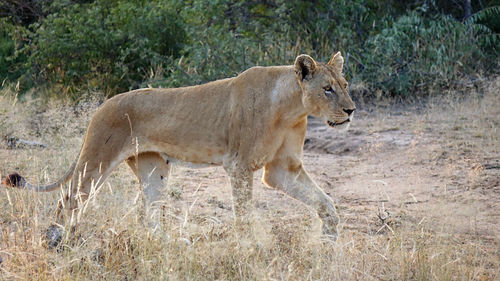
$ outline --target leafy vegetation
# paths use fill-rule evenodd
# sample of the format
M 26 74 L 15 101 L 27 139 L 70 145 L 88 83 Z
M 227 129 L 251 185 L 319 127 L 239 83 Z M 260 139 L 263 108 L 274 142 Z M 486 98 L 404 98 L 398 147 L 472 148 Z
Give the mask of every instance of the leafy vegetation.
M 362 83 L 372 92 L 401 97 L 417 94 L 437 93 L 444 89 L 456 87 L 463 79 L 470 80 L 478 73 L 489 73 L 497 69 L 500 50 L 500 0 L 473 2 L 471 8 L 473 13 L 465 19 L 463 6 L 457 5 L 460 1 L 407 1 L 335 0 L 250 1 L 234 0 L 202 1 L 88 0 L 61 0 L 41 1 L 33 0 L 17 6 L 15 1 L 0 5 L 0 78 L 7 83 L 20 84 L 21 91 L 34 85 L 60 88 L 75 99 L 89 89 L 103 91 L 107 96 L 131 89 L 147 86 L 171 87 L 197 84 L 234 75 L 254 65 L 291 64 L 297 54 L 307 53 L 324 62 L 334 51 L 341 50 L 346 58 L 346 75 L 355 83 Z
M 5 82 L 10 81 L 16 81 L 22 74 L 26 70 L 24 65 L 26 61 L 27 57 L 25 54 L 18 52 L 20 41 L 19 43 L 19 38 L 23 36 L 18 33 L 24 30 L 21 28 L 17 28 L 14 26 L 1 19 L 0 20 L 0 83 L 4 84 Z
M 366 69 L 361 76 L 368 81 L 373 81 L 375 87 L 389 93 L 404 95 L 423 89 L 434 91 L 450 87 L 464 75 L 480 72 L 483 68 L 488 69 L 494 68 L 489 59 L 488 53 L 493 45 L 482 44 L 482 40 L 465 43 L 471 39 L 471 28 L 451 18 L 446 16 L 435 19 L 427 19 L 414 12 L 398 18 L 392 25 L 385 28 L 378 34 L 370 38 L 367 42 L 367 48 L 372 51 L 370 56 L 365 56 Z
M 113 93 L 137 87 L 150 68 L 165 62 L 172 56 L 178 56 L 186 37 L 185 33 L 180 24 L 181 19 L 164 4 L 145 1 L 130 2 L 126 1 L 96 1 L 87 5 L 76 4 L 64 8 L 59 12 L 49 15 L 35 30 L 33 44 L 29 47 L 30 57 L 29 63 L 33 69 L 37 70 L 39 78 L 54 83 L 61 83 L 65 85 L 87 85 Z

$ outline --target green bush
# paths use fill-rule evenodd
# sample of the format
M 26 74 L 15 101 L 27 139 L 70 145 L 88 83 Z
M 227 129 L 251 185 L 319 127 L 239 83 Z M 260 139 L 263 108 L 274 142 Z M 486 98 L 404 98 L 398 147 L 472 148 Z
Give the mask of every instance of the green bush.
M 65 85 L 71 89 L 77 89 L 82 86 L 104 90 L 108 95 L 135 88 L 142 82 L 150 69 L 156 65 L 165 63 L 178 56 L 186 39 L 186 34 L 182 27 L 182 19 L 169 7 L 168 3 L 143 1 L 122 1 L 98 0 L 89 4 L 76 4 L 62 8 L 58 12 L 49 15 L 36 30 L 31 51 L 30 63 L 38 77 L 44 80 Z
M 226 0 L 205 1 L 201 0 L 51 0 L 34 3 L 41 9 L 35 24 L 24 23 L 16 28 L 14 19 L 25 19 L 26 10 L 16 9 L 13 15 L 2 18 L 15 32 L 0 30 L 0 75 L 13 82 L 33 77 L 36 84 L 61 89 L 76 97 L 88 89 L 103 91 L 108 95 L 144 86 L 176 87 L 197 84 L 235 75 L 254 65 L 269 65 L 292 64 L 297 54 L 306 53 L 321 61 L 327 61 L 334 52 L 341 50 L 345 58 L 345 75 L 354 83 L 362 82 L 371 91 L 396 96 L 406 96 L 440 91 L 458 85 L 462 79 L 470 79 L 477 74 L 497 71 L 500 52 L 500 9 L 494 0 L 483 0 L 484 7 L 473 7 L 473 15 L 465 22 L 460 22 L 464 15 L 444 1 L 407 1 L 403 4 L 392 1 L 360 0 L 286 0 L 264 1 Z
M 23 28 L 14 26 L 0 19 L 0 85 L 10 82 L 16 82 L 26 70 L 25 65 L 27 58 L 23 53 L 19 52 L 21 45 L 19 38 L 19 33 L 23 32 Z
M 466 23 L 473 30 L 474 34 L 478 41 L 478 44 L 487 52 L 491 53 L 492 55 L 500 53 L 500 10 L 500 6 L 493 6 L 488 8 L 487 8 L 480 11 L 471 16 Z
M 462 79 L 482 71 L 494 69 L 498 54 L 488 34 L 479 24 L 464 24 L 451 17 L 441 15 L 425 16 L 420 12 L 409 12 L 395 19 L 390 16 L 377 18 L 384 8 L 375 1 L 309 1 L 296 0 L 279 2 L 275 6 L 243 1 L 225 0 L 207 2 L 194 0 L 190 5 L 184 6 L 182 15 L 186 20 L 190 40 L 184 50 L 183 57 L 175 61 L 169 69 L 161 68 L 142 85 L 170 87 L 197 84 L 234 75 L 253 65 L 291 64 L 297 54 L 307 53 L 322 61 L 327 61 L 335 50 L 341 50 L 346 58 L 346 75 L 356 83 L 361 81 L 373 92 L 381 90 L 383 94 L 404 97 L 416 94 L 423 95 L 452 87 Z
M 307 53 L 322 61 L 328 60 L 335 49 L 327 42 L 326 37 L 316 38 L 306 26 L 297 27 L 293 22 L 307 22 L 305 18 L 300 18 L 312 4 L 302 1 L 293 1 L 289 3 L 285 1 L 278 1 L 274 4 L 270 2 L 256 2 L 237 0 L 228 0 L 210 1 L 192 0 L 189 5 L 182 5 L 182 17 L 186 20 L 189 41 L 183 51 L 183 57 L 175 61 L 168 69 L 160 68 L 143 85 L 170 87 L 198 84 L 235 75 L 252 66 L 257 66 L 292 64 L 296 56 L 301 53 Z M 328 18 L 321 18 L 322 23 L 328 22 Z M 293 7 L 293 3 L 304 2 L 300 5 Z M 298 15 L 291 14 L 294 10 Z M 309 18 L 314 19 L 314 15 Z
M 154 69 L 153 74 L 142 84 L 157 87 L 174 87 L 197 84 L 233 76 L 250 67 L 258 65 L 291 64 L 299 52 L 289 40 L 285 40 L 286 32 L 278 33 L 272 29 L 272 24 L 267 21 L 259 20 L 255 14 L 263 12 L 262 4 L 254 4 L 243 1 L 222 0 L 218 1 L 203 1 L 195 0 L 189 5 L 182 6 L 181 16 L 186 20 L 189 41 L 185 45 L 182 57 L 165 66 Z M 247 12 L 248 19 L 242 19 Z
M 15 43 L 14 42 L 8 34 L 4 31 L 0 31 L 0 80 L 3 81 L 9 77 L 10 73 L 9 69 L 11 64 L 9 60 L 13 56 L 14 52 L 14 47 Z
M 362 80 L 366 81 L 374 89 L 380 89 L 386 93 L 401 96 L 408 96 L 417 93 L 430 93 L 451 87 L 457 81 L 465 76 L 475 74 L 488 66 L 493 66 L 489 62 L 492 58 L 484 48 L 476 38 L 470 26 L 457 21 L 451 17 L 442 16 L 432 19 L 424 18 L 415 12 L 400 17 L 380 32 L 367 40 L 367 49 L 369 53 L 364 56 L 365 68 L 361 74 Z

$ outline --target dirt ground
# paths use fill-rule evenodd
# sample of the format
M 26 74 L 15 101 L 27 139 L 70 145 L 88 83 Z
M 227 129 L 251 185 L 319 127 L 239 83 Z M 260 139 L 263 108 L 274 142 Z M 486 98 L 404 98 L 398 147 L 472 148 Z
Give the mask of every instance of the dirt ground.
M 329 128 L 321 121 L 310 118 L 304 149 L 304 166 L 321 187 L 336 201 L 341 220 L 339 243 L 351 243 L 343 237 L 390 235 L 407 231 L 431 233 L 431 237 L 446 237 L 446 243 L 459 244 L 472 243 L 487 258 L 478 274 L 472 279 L 489 280 L 500 277 L 498 265 L 500 260 L 500 124 L 500 79 L 496 79 L 483 93 L 464 98 L 449 98 L 430 101 L 425 104 L 404 106 L 383 102 L 377 105 L 358 105 L 354 121 L 347 132 L 339 132 Z M 35 175 L 29 179 L 45 181 L 57 178 L 73 160 L 81 143 L 88 116 L 81 116 L 80 109 L 47 109 L 14 113 L 12 108 L 20 108 L 15 104 L 11 109 L 4 109 L 0 124 L 0 134 L 4 140 L 0 147 L 0 172 L 3 176 L 12 171 Z M 181 220 L 188 211 L 192 220 L 207 218 L 225 223 L 232 220 L 230 182 L 221 167 L 197 169 L 175 167 L 169 180 L 168 203 L 172 214 Z M 262 170 L 254 175 L 254 196 L 256 213 L 265 218 L 262 223 L 274 227 L 278 220 L 285 227 L 303 224 L 315 231 L 319 231 L 319 222 L 311 210 L 278 191 L 267 188 L 261 182 Z M 94 210 L 105 209 L 107 203 L 130 205 L 137 193 L 137 182 L 125 165 L 121 165 L 100 192 L 104 198 L 93 206 Z M 46 144 L 46 148 L 12 146 L 7 140 L 12 137 L 34 140 Z M 52 208 L 55 204 L 49 196 L 40 199 Z M 69 151 L 61 155 L 59 148 Z M 11 103 L 4 99 L 2 105 Z

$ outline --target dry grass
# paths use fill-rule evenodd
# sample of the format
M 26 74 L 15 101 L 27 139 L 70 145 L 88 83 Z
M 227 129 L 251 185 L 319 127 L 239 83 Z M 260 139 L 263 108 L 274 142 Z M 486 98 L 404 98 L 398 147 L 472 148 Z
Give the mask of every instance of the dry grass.
M 306 151 L 306 166 L 317 180 L 338 198 L 343 230 L 337 243 L 320 242 L 318 221 L 310 210 L 275 191 L 264 190 L 256 177 L 256 210 L 245 226 L 235 226 L 230 210 L 229 181 L 218 168 L 199 170 L 177 168 L 172 175 L 168 195 L 161 207 L 158 227 L 153 228 L 144 223 L 136 180 L 123 164 L 114 173 L 90 203 L 74 236 L 66 237 L 58 251 L 49 249 L 44 240 L 46 230 L 52 221 L 58 193 L 41 194 L 0 188 L 0 280 L 323 280 L 500 280 L 500 223 L 499 184 L 500 128 L 500 79 L 461 100 L 451 98 L 433 101 L 423 109 L 397 111 L 391 106 L 361 112 L 349 140 L 360 134 L 360 139 L 374 139 L 361 145 L 359 153 L 342 156 Z M 15 137 L 39 141 L 47 144 L 48 148 L 25 148 L 9 149 L 3 139 L 0 145 L 0 174 L 18 170 L 32 181 L 48 182 L 61 175 L 77 154 L 90 116 L 97 106 L 97 102 L 87 102 L 76 108 L 58 101 L 41 105 L 38 100 L 18 101 L 5 90 L 0 97 L 0 137 Z M 381 141 L 387 133 L 393 132 L 393 139 L 411 135 L 409 143 L 401 145 Z M 412 193 L 414 202 L 399 198 L 392 183 L 396 184 L 402 198 Z M 380 200 L 378 193 L 389 193 L 386 200 Z M 331 135 L 321 132 L 327 140 Z

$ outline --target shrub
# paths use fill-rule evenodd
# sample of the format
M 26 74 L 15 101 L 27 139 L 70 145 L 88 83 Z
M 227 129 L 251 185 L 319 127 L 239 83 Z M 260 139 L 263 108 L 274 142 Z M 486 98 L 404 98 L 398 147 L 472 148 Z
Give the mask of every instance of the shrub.
M 453 87 L 453 83 L 467 75 L 471 75 L 493 66 L 489 62 L 491 58 L 481 45 L 468 25 L 461 23 L 450 17 L 442 16 L 432 19 L 424 18 L 415 11 L 399 18 L 376 35 L 371 37 L 367 42 L 367 49 L 371 52 L 364 56 L 365 68 L 361 75 L 362 79 L 368 82 L 372 87 L 393 95 L 408 96 L 416 91 L 420 93 L 439 91 L 445 88 Z
M 446 2 L 425 2 L 413 0 L 404 2 L 361 0 L 292 0 L 260 1 L 226 0 L 207 1 L 197 0 L 180 1 L 176 0 L 51 0 L 47 1 L 30 1 L 41 10 L 37 13 L 37 22 L 26 29 L 30 21 L 22 22 L 24 31 L 31 30 L 33 34 L 21 32 L 21 36 L 0 30 L 0 76 L 9 75 L 9 82 L 20 78 L 34 77 L 39 84 L 45 82 L 49 89 L 63 89 L 76 97 L 89 88 L 102 91 L 109 95 L 143 86 L 156 86 L 173 87 L 197 84 L 234 75 L 254 65 L 291 64 L 297 54 L 306 53 L 321 61 L 327 61 L 334 52 L 341 50 L 345 58 L 345 75 L 355 84 L 360 82 L 370 90 L 397 96 L 409 96 L 410 92 L 428 93 L 455 86 L 460 79 L 472 77 L 476 74 L 495 70 L 500 52 L 499 18 L 500 10 L 495 1 L 484 1 L 485 8 L 473 7 L 474 14 L 464 23 L 457 21 L 463 15 Z M 3 18 L 4 22 L 17 23 L 26 11 L 17 9 L 13 14 Z
M 333 52 L 330 44 L 315 47 L 317 40 L 325 42 L 324 37 L 313 40 L 314 35 L 308 34 L 308 29 L 294 29 L 291 20 L 297 20 L 294 15 L 288 15 L 293 9 L 286 1 L 268 2 L 256 2 L 237 0 L 230 0 L 208 1 L 193 0 L 189 5 L 182 5 L 182 16 L 186 21 L 187 30 L 190 38 L 183 51 L 183 57 L 176 60 L 166 69 L 161 67 L 153 71 L 151 77 L 143 85 L 171 87 L 198 84 L 222 78 L 234 76 L 252 66 L 257 66 L 292 64 L 296 56 L 301 53 L 308 53 L 320 60 L 328 60 Z M 302 2 L 301 11 L 311 6 L 302 0 L 295 2 Z
M 24 28 L 14 26 L 0 19 L 0 85 L 10 82 L 16 82 L 26 70 L 25 69 L 25 65 L 27 58 L 23 53 L 19 52 L 22 45 L 20 41 L 20 33 L 25 32 Z
M 291 63 L 297 52 L 288 40 L 280 40 L 285 38 L 281 33 L 275 33 L 266 22 L 254 19 L 255 13 L 263 12 L 257 8 L 262 4 L 253 4 L 248 2 L 227 0 L 213 1 L 200 1 L 194 0 L 191 4 L 182 6 L 182 16 L 186 21 L 188 40 L 182 53 L 182 57 L 165 66 L 160 66 L 152 70 L 151 75 L 142 85 L 174 87 L 204 83 L 210 81 L 236 75 L 240 72 L 252 66 Z
M 48 16 L 36 30 L 34 37 L 30 60 L 32 67 L 40 72 L 38 78 L 55 83 L 60 83 L 74 90 L 79 86 L 100 88 L 110 95 L 123 91 L 138 87 L 151 67 L 167 62 L 172 57 L 177 57 L 182 49 L 186 36 L 180 17 L 168 7 L 168 3 L 141 1 L 114 1 L 98 0 L 89 4 L 74 4 Z
M 9 74 L 10 63 L 9 59 L 13 56 L 14 52 L 14 42 L 10 37 L 5 31 L 0 31 L 0 78 L 2 81 L 8 78 Z
M 499 21 L 500 13 L 500 6 L 492 6 L 478 12 L 471 16 L 466 23 L 466 24 L 470 26 L 473 31 L 475 36 L 479 42 L 478 42 L 484 50 L 491 53 L 496 54 L 500 53 L 500 19 Z

